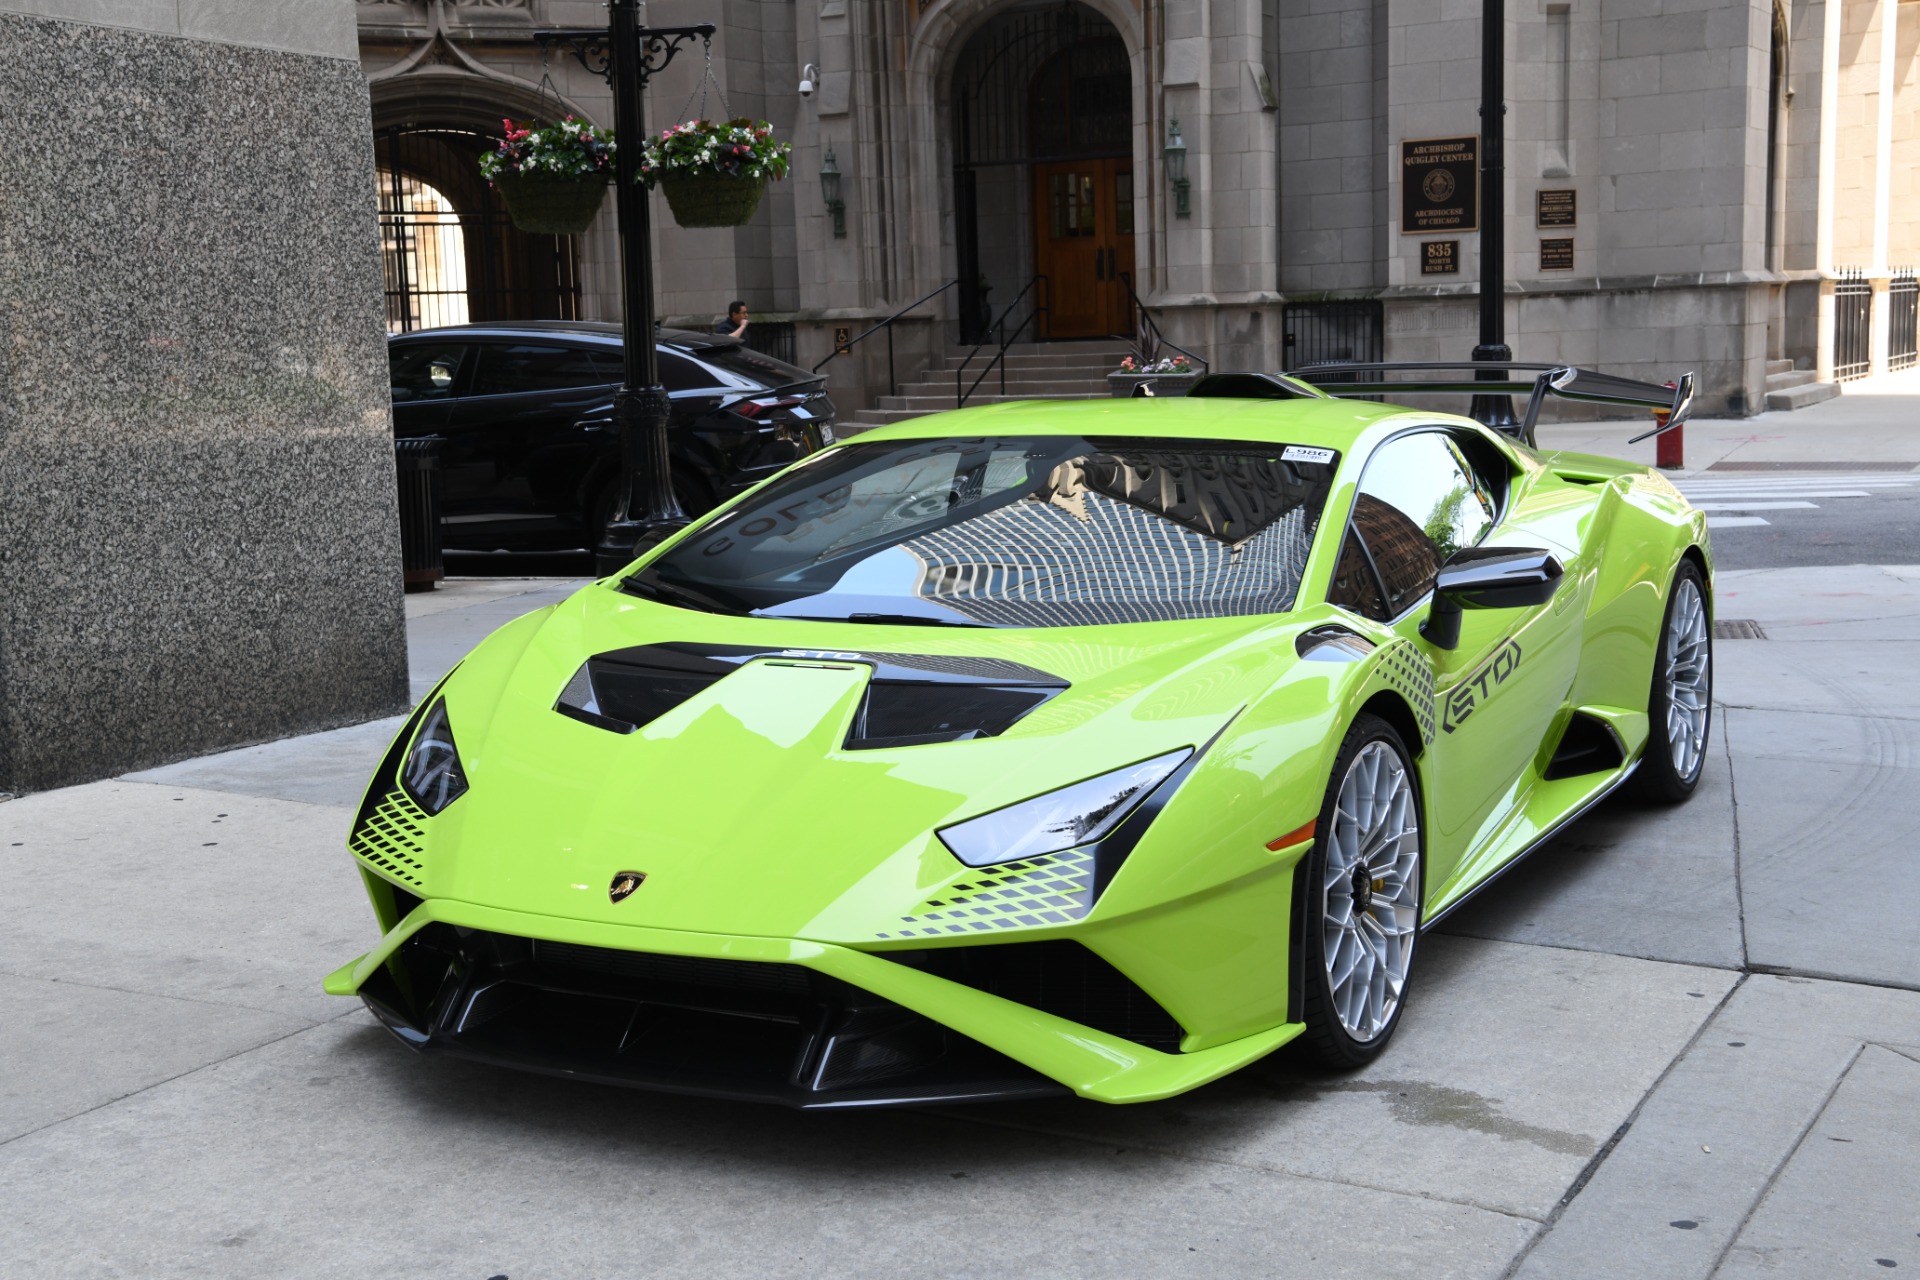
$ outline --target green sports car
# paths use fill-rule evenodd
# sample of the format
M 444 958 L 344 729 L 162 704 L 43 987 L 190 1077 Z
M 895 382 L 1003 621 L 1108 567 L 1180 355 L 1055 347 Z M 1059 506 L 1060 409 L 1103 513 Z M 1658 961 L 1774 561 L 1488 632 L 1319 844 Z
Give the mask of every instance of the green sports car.
M 1217 374 L 1187 398 L 1004 404 L 921 417 L 825 449 L 694 524 L 619 574 L 499 629 L 420 703 L 374 775 L 348 840 L 383 935 L 371 951 L 327 977 L 413 1048 L 620 1084 L 826 1108 L 1072 1094 L 1113 1103 L 1165 1099 L 1239 1068 L 1298 1038 L 1331 1065 L 1360 1065 L 1384 1050 L 1416 985 L 1421 932 L 1617 786 L 1676 801 L 1698 783 L 1709 725 L 1712 563 L 1704 520 L 1657 471 L 1597 457 L 1541 451 L 1463 417 L 1330 396 L 1287 378 Z M 1555 370 L 1532 383 L 1538 397 L 1568 390 L 1578 371 Z

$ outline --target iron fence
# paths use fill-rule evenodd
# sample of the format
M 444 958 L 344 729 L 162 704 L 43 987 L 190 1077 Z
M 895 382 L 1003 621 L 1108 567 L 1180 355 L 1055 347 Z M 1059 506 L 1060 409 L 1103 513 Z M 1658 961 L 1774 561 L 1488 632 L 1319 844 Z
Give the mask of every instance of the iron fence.
M 1911 368 L 1920 362 L 1920 313 L 1920 279 L 1912 268 L 1896 271 L 1890 281 L 1888 293 L 1889 321 L 1888 368 L 1895 371 Z
M 1283 310 L 1283 371 L 1292 371 L 1309 364 L 1335 360 L 1377 362 L 1384 358 L 1384 319 L 1382 302 L 1372 299 L 1285 303 Z
M 470 130 L 390 128 L 377 133 L 375 150 L 388 332 L 396 333 L 465 322 L 579 318 L 580 276 L 576 238 L 529 234 L 516 229 L 491 186 L 478 174 L 478 158 L 495 140 Z
M 1384 359 L 1384 305 L 1376 299 L 1289 302 L 1283 306 L 1283 372 L 1327 361 L 1379 362 Z M 1331 383 L 1348 380 L 1345 375 L 1330 374 L 1316 377 L 1316 382 Z M 1380 400 L 1379 396 L 1367 396 L 1369 400 Z
M 789 322 L 763 322 L 755 320 L 751 323 L 743 340 L 745 346 L 760 353 L 789 364 L 795 363 L 795 326 Z
M 1835 340 L 1834 365 L 1836 379 L 1843 381 L 1867 376 L 1871 362 L 1872 287 L 1862 270 L 1846 269 L 1841 272 L 1834 291 L 1835 317 Z

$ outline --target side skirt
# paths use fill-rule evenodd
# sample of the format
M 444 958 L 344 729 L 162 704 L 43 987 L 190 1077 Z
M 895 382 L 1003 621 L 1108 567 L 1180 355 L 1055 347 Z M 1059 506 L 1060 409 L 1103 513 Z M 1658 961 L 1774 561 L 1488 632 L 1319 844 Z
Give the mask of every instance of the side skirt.
M 1533 840 L 1459 897 L 1421 924 L 1422 933 L 1432 929 L 1554 838 L 1563 830 L 1617 790 L 1634 774 L 1642 761 L 1638 757 L 1627 764 L 1612 781 L 1556 821 Z

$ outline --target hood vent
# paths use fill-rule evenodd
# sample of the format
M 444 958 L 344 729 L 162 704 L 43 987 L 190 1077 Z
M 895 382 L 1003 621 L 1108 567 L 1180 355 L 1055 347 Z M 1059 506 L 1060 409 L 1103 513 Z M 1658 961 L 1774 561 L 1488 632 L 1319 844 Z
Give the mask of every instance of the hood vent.
M 620 660 L 615 655 L 600 655 L 583 665 L 560 695 L 554 710 L 613 733 L 630 734 L 705 690 L 733 669 L 725 666 L 704 669 L 683 664 L 638 663 Z
M 569 682 L 554 705 L 556 711 L 608 731 L 626 735 L 673 710 L 751 660 L 776 659 L 867 665 L 874 672 L 844 747 L 857 750 L 952 742 L 999 735 L 1070 685 L 1063 679 L 1018 663 L 999 659 L 840 651 L 772 650 L 743 646 L 668 643 L 613 651 L 590 658 Z
M 943 681 L 884 680 L 876 677 L 871 683 L 844 746 L 851 751 L 960 741 L 1000 734 L 1059 692 L 1058 686 L 993 685 Z

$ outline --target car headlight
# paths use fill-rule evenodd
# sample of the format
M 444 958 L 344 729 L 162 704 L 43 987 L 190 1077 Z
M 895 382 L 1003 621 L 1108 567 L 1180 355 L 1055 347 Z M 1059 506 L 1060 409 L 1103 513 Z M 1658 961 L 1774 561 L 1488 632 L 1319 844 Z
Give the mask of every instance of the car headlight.
M 401 772 L 401 782 L 408 795 L 429 815 L 438 814 L 468 790 L 468 784 L 451 731 L 444 700 L 440 698 L 434 705 L 420 726 L 406 755 Z
M 977 867 L 1057 853 L 1101 839 L 1119 825 L 1155 787 L 1176 771 L 1193 752 L 1185 748 L 938 830 L 939 838 L 962 863 Z

